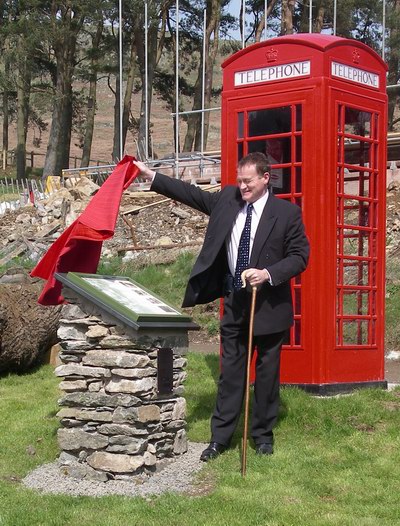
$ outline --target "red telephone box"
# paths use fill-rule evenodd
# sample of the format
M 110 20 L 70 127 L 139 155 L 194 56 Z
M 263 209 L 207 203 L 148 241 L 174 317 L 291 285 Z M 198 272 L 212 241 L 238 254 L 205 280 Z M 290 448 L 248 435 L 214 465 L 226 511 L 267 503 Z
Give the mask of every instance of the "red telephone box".
M 238 52 L 224 62 L 222 114 L 222 184 L 236 184 L 236 163 L 240 158 L 253 151 L 262 151 L 268 155 L 271 165 L 271 179 L 274 193 L 301 206 L 311 247 L 309 268 L 292 282 L 295 320 L 282 353 L 281 378 L 282 384 L 295 384 L 319 395 L 347 391 L 357 387 L 375 386 L 386 387 L 384 374 L 385 226 L 387 101 L 386 90 L 386 65 L 374 51 L 358 41 L 320 34 L 300 34 L 279 37 L 253 45 Z

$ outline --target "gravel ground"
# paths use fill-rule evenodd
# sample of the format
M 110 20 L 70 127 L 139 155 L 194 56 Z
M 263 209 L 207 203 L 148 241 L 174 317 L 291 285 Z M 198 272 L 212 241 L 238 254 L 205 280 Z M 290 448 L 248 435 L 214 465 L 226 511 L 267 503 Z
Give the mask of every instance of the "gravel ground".
M 117 480 L 110 480 L 106 482 L 98 482 L 87 480 L 76 480 L 61 473 L 59 461 L 40 466 L 25 477 L 21 482 L 26 486 L 44 493 L 53 494 L 63 494 L 75 496 L 83 496 L 100 497 L 110 495 L 139 496 L 143 497 L 161 494 L 167 492 L 187 493 L 194 494 L 198 492 L 194 479 L 195 475 L 204 465 L 199 459 L 201 453 L 207 445 L 202 443 L 189 443 L 187 453 L 164 463 L 163 468 L 148 476 L 139 476 L 131 481 Z

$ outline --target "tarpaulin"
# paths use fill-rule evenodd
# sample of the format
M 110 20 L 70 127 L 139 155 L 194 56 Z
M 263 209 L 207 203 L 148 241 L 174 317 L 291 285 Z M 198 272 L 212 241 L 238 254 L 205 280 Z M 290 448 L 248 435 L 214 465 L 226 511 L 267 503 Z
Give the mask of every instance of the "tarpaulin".
M 122 193 L 138 175 L 140 171 L 132 163 L 135 157 L 125 156 L 117 165 L 112 173 L 93 197 L 83 212 L 62 234 L 51 246 L 36 266 L 31 272 L 31 276 L 43 278 L 47 281 L 37 302 L 43 305 L 55 305 L 63 303 L 64 299 L 61 294 L 62 284 L 55 279 L 54 274 L 72 272 L 95 273 L 99 262 L 103 241 L 113 236 L 118 214 Z

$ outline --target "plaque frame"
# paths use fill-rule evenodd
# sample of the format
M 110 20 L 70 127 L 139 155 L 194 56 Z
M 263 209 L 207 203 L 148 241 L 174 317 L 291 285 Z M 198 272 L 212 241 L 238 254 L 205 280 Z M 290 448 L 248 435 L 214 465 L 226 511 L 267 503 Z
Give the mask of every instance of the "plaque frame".
M 137 330 L 141 328 L 161 328 L 165 329 L 182 328 L 197 330 L 200 328 L 189 315 L 183 313 L 149 290 L 129 277 L 123 276 L 91 274 L 72 272 L 66 273 L 56 273 L 54 277 L 64 285 L 118 319 Z

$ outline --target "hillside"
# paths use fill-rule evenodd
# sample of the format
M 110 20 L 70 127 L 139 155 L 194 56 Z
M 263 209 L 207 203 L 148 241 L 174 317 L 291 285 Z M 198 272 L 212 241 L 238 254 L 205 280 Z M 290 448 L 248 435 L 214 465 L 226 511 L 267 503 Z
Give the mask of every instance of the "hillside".
M 111 164 L 113 142 L 114 112 L 115 97 L 107 85 L 107 81 L 104 77 L 98 83 L 97 113 L 95 119 L 95 128 L 91 156 L 94 165 L 98 160 L 102 164 Z M 151 135 L 155 154 L 157 158 L 171 155 L 174 151 L 173 136 L 174 132 L 171 112 L 167 107 L 165 102 L 158 96 L 154 95 L 151 111 Z M 46 152 L 51 121 L 51 113 L 47 112 L 43 117 L 48 129 L 42 133 L 40 147 L 36 147 L 35 143 L 38 137 L 38 132 L 31 128 L 28 129 L 27 142 L 27 153 L 33 151 L 35 155 L 34 160 L 35 167 L 42 167 Z M 212 111 L 210 115 L 210 129 L 207 150 L 220 150 L 220 111 Z M 75 157 L 80 160 L 81 154 L 78 135 L 73 134 L 71 145 L 70 169 L 75 167 Z M 126 147 L 126 153 L 136 155 L 136 147 L 135 138 L 132 133 L 128 132 Z M 134 93 L 132 97 L 132 113 L 136 118 L 139 113 L 141 93 Z M 9 149 L 14 149 L 16 145 L 16 135 L 15 122 L 10 127 L 9 135 L 10 139 Z M 180 139 L 182 145 L 186 132 L 186 124 L 181 117 L 180 122 Z M 182 100 L 185 110 L 191 110 L 190 100 Z M 219 97 L 213 101 L 213 107 L 220 107 Z M 74 89 L 86 90 L 86 86 L 80 85 Z M 220 81 L 220 73 L 217 77 L 217 86 Z

